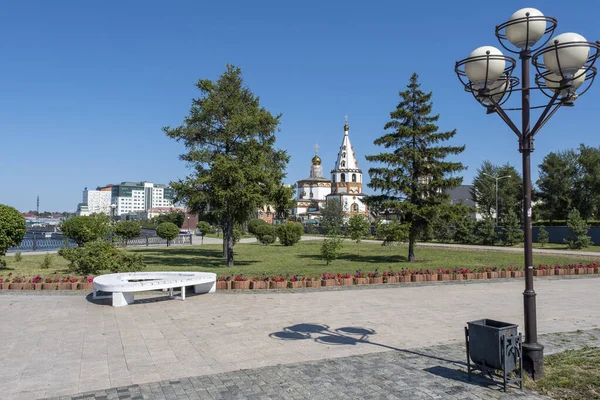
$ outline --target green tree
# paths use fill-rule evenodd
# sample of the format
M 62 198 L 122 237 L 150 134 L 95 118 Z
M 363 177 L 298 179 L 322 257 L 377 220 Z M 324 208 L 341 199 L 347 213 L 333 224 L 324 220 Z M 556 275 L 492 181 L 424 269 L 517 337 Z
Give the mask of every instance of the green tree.
M 11 247 L 17 246 L 20 244 L 26 233 L 26 221 L 22 214 L 17 209 L 0 203 L 0 268 L 6 267 L 6 262 L 4 257 L 7 251 Z
M 277 226 L 277 235 L 281 244 L 285 246 L 292 246 L 300 240 L 303 233 L 303 228 L 301 223 L 288 221 L 281 224 Z
M 123 239 L 126 247 L 129 240 L 139 237 L 141 233 L 141 226 L 139 222 L 135 221 L 129 221 L 121 221 L 117 223 L 114 229 L 116 235 Z
M 339 199 L 333 198 L 327 202 L 321 211 L 322 217 L 321 225 L 325 228 L 326 233 L 329 235 L 339 235 L 341 231 L 341 227 L 344 223 L 344 215 Z
M 178 237 L 179 233 L 179 229 L 175 223 L 169 222 L 161 222 L 157 227 L 156 232 L 159 237 L 167 240 L 167 248 L 171 241 Z
M 590 147 L 580 144 L 577 160 L 577 177 L 575 183 L 573 204 L 579 211 L 582 218 L 586 221 L 595 217 L 600 217 L 599 211 L 600 209 L 600 148 Z
M 103 214 L 95 214 L 90 216 L 77 216 L 69 219 L 62 224 L 61 229 L 64 236 L 76 242 L 78 246 L 82 246 L 86 243 L 102 239 L 104 239 L 110 231 L 109 217 Z
M 566 220 L 568 216 L 568 212 L 574 205 L 574 196 L 575 184 L 577 176 L 577 155 L 575 151 L 571 150 L 559 152 L 552 152 L 547 155 L 539 166 L 539 178 L 536 183 L 538 187 L 537 196 L 541 202 L 539 203 L 540 217 L 551 221 L 556 220 Z
M 255 235 L 258 241 L 264 244 L 269 244 L 274 243 L 277 236 L 276 229 L 275 227 L 269 224 L 259 225 L 255 230 Z M 270 238 L 265 238 L 265 236 L 270 236 Z
M 567 226 L 572 234 L 573 235 L 563 239 L 566 244 L 567 242 L 569 249 L 580 249 L 585 248 L 593 244 L 591 237 L 587 235 L 589 227 L 583 219 L 577 209 L 572 209 L 569 213 L 567 222 Z
M 505 215 L 502 224 L 500 235 L 500 239 L 505 246 L 512 246 L 523 241 L 524 235 L 520 225 L 519 220 L 517 216 L 513 210 L 509 210 Z
M 365 216 L 361 215 L 354 215 L 349 218 L 348 224 L 346 226 L 346 233 L 351 239 L 357 243 L 357 253 L 360 254 L 360 243 L 362 238 L 370 233 L 370 222 Z
M 282 184 L 277 187 L 272 196 L 272 202 L 274 205 L 276 215 L 276 219 L 281 221 L 287 219 L 294 205 L 294 196 L 295 186 L 286 186 Z
M 480 220 L 475 223 L 475 243 L 482 245 L 488 245 L 490 246 L 495 244 L 498 238 L 498 236 L 495 231 L 495 221 L 488 217 L 484 217 L 484 219 Z
M 476 242 L 474 233 L 475 229 L 475 222 L 470 216 L 465 216 L 457 219 L 454 224 L 455 229 L 454 230 L 453 241 L 457 243 L 464 244 L 472 244 Z
M 258 234 L 257 233 L 257 229 L 261 227 L 261 226 L 268 225 L 267 222 L 262 219 L 258 218 L 252 218 L 254 219 L 250 219 L 247 225 L 248 227 L 248 232 L 254 235 Z
M 343 247 L 342 243 L 342 239 L 338 236 L 332 236 L 323 240 L 320 249 L 322 259 L 326 262 L 326 265 L 328 265 L 337 258 L 340 254 Z
M 208 222 L 204 221 L 200 221 L 197 225 L 197 229 L 198 229 L 201 236 L 201 240 L 202 240 L 201 244 L 203 244 L 203 240 L 204 236 L 213 232 L 213 228 Z
M 184 142 L 187 152 L 181 155 L 181 159 L 190 164 L 194 172 L 182 180 L 170 183 L 176 192 L 176 199 L 187 204 L 189 209 L 222 226 L 224 235 L 224 254 L 229 266 L 234 264 L 233 249 L 235 224 L 245 224 L 255 210 L 271 200 L 280 186 L 289 157 L 286 152 L 275 148 L 275 133 L 279 126 L 280 115 L 273 116 L 269 111 L 260 106 L 259 98 L 243 85 L 241 69 L 228 64 L 226 70 L 216 82 L 205 79 L 199 80 L 196 85 L 202 96 L 193 100 L 190 112 L 182 125 L 176 128 L 163 128 L 168 137 Z
M 493 177 L 503 178 L 498 180 L 498 219 L 502 219 L 505 213 L 512 211 L 518 216 L 520 215 L 519 211 L 522 206 L 522 180 L 521 176 L 514 166 L 507 163 L 501 166 L 495 165 L 488 161 L 484 161 L 481 167 L 477 169 L 477 173 L 473 181 L 473 185 L 471 189 L 471 194 L 472 200 L 476 203 L 480 213 L 486 217 L 494 218 L 496 211 L 496 181 Z
M 465 146 L 438 146 L 437 143 L 447 141 L 454 137 L 457 131 L 439 132 L 435 122 L 439 119 L 439 115 L 432 115 L 431 93 L 426 93 L 421 90 L 417 74 L 412 74 L 407 90 L 399 93 L 401 99 L 396 109 L 390 113 L 391 120 L 383 127 L 388 132 L 373 142 L 391 151 L 365 157 L 371 162 L 384 164 L 384 166 L 369 168 L 370 180 L 368 186 L 383 193 L 385 208 L 396 208 L 402 211 L 403 220 L 410 225 L 408 245 L 408 261 L 415 262 L 414 250 L 417 238 L 429 222 L 428 216 L 443 204 L 447 203 L 449 197 L 447 191 L 460 185 L 463 178 L 454 175 L 466 169 L 461 163 L 447 160 L 448 156 L 457 155 L 464 151 Z
M 549 234 L 548 232 L 543 225 L 539 227 L 537 239 L 537 242 L 541 244 L 541 247 L 544 247 L 549 241 Z
M 383 241 L 382 245 L 391 245 L 396 243 L 405 242 L 409 241 L 410 229 L 410 224 L 401 224 L 396 221 L 392 221 L 389 223 L 381 223 L 377 226 L 376 231 L 376 236 L 378 239 Z
M 153 218 L 154 225 L 156 226 L 163 222 L 170 222 L 175 224 L 178 228 L 182 229 L 185 219 L 185 213 L 182 211 L 171 211 L 165 214 L 161 214 Z

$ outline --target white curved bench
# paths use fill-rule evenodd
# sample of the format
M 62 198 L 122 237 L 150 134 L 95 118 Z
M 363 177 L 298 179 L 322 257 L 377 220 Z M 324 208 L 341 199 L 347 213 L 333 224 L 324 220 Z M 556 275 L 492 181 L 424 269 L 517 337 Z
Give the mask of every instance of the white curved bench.
M 103 275 L 94 278 L 93 287 L 93 299 L 100 299 L 112 298 L 112 303 L 113 307 L 118 307 L 125 306 L 134 302 L 134 292 L 164 289 L 169 289 L 171 298 L 177 298 L 185 301 L 185 286 L 194 286 L 194 293 L 214 293 L 216 289 L 216 274 L 205 272 L 133 272 L 131 273 L 119 273 Z M 173 297 L 173 288 L 181 288 L 181 296 Z M 97 296 L 98 291 L 113 293 L 107 296 Z

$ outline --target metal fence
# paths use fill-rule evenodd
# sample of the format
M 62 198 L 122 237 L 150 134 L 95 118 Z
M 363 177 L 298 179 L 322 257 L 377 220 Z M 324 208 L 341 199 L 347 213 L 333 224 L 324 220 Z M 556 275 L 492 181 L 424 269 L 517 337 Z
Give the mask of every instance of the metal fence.
M 9 248 L 7 252 L 21 252 L 44 251 L 52 251 L 67 247 L 74 247 L 78 246 L 75 242 L 69 239 L 41 238 L 26 238 L 18 246 Z M 161 238 L 156 236 L 143 236 L 127 241 L 127 247 L 143 247 L 167 245 L 167 240 Z M 180 235 L 169 243 L 169 245 L 181 245 L 192 244 L 192 235 Z M 125 243 L 121 241 L 115 241 L 116 244 L 122 245 Z

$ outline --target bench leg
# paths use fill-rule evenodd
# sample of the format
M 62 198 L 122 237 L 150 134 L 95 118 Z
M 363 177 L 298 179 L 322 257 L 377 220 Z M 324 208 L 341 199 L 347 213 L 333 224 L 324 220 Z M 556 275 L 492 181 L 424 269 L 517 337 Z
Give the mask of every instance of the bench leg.
M 216 281 L 214 282 L 209 282 L 196 285 L 194 285 L 194 293 L 198 294 L 205 293 L 214 293 L 216 290 Z
M 169 291 L 169 297 L 172 298 L 173 298 L 173 289 L 172 288 L 168 289 Z
M 132 292 L 124 292 L 126 293 L 118 292 L 113 292 L 112 295 L 112 306 L 115 307 L 119 307 L 126 306 L 133 303 L 134 301 L 134 293 Z
M 185 295 L 186 287 L 184 286 L 182 287 L 181 288 L 181 300 L 185 300 Z

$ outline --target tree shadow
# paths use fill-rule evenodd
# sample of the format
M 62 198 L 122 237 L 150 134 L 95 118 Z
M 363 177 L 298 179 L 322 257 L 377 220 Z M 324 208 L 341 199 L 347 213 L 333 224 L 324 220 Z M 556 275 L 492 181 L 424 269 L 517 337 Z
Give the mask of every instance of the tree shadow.
M 409 259 L 405 256 L 399 255 L 359 255 L 348 253 L 340 254 L 337 258 L 338 260 L 342 260 L 354 262 L 360 262 L 376 264 L 383 264 L 388 265 L 391 263 L 407 263 Z M 316 261 L 322 261 L 322 258 L 320 254 L 301 254 L 296 256 L 299 258 L 308 259 Z M 417 260 L 417 263 L 422 262 L 427 260 Z
M 142 255 L 146 264 L 151 265 L 166 265 L 174 267 L 184 267 L 209 268 L 221 268 L 226 266 L 221 250 L 211 249 L 193 249 L 187 248 L 176 247 L 169 249 L 166 252 L 164 248 L 159 249 L 151 248 L 135 251 Z M 235 266 L 247 266 L 257 263 L 257 261 L 241 260 L 235 260 Z

